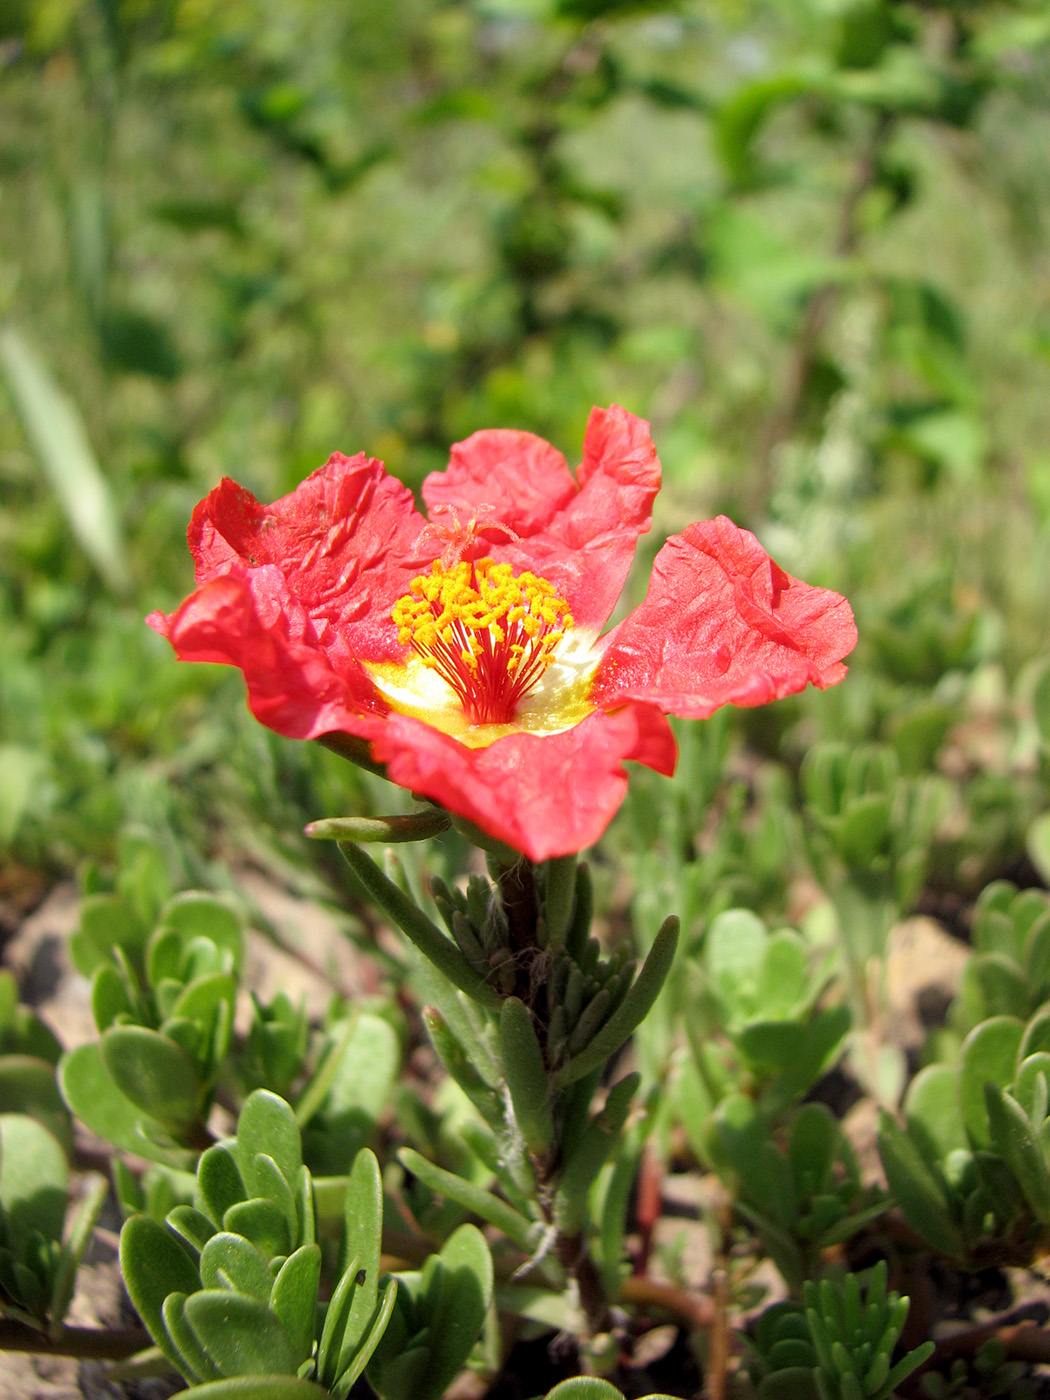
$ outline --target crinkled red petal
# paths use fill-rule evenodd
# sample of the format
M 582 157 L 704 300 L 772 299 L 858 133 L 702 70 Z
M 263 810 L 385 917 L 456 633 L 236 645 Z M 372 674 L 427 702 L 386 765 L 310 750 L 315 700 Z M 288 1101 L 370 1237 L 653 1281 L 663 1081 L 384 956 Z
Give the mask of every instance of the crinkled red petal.
M 611 714 L 596 712 L 574 727 L 553 735 L 523 733 L 506 736 L 483 748 L 472 749 L 416 719 L 391 713 L 374 738 L 373 753 L 394 782 L 434 800 L 535 861 L 577 852 L 599 839 L 623 800 L 628 780 L 623 761 L 636 760 L 667 774 L 674 771 L 676 744 L 665 717 L 648 705 L 629 704 Z
M 422 491 L 434 524 L 458 525 L 465 531 L 474 520 L 479 539 L 473 555 L 484 553 L 546 577 L 568 601 L 577 626 L 598 632 L 612 612 L 631 565 L 638 536 L 650 529 L 652 504 L 660 483 L 660 465 L 646 422 L 616 405 L 592 411 L 586 431 L 582 464 L 575 482 L 560 452 L 530 433 L 507 430 L 482 431 L 453 447 L 448 470 L 427 476 Z M 494 521 L 506 526 L 518 539 L 492 526 Z M 443 553 L 438 540 L 432 553 Z
M 800 691 L 810 683 L 822 688 L 841 680 L 847 671 L 841 661 L 856 645 L 857 633 L 850 605 L 841 595 L 795 580 L 776 565 L 751 533 L 722 517 L 692 526 L 669 540 L 657 556 L 647 596 L 643 604 L 611 633 L 591 693 L 596 703 L 607 707 L 626 699 L 644 700 L 682 717 L 705 718 L 725 703 L 752 707 Z
M 241 668 L 247 685 L 249 706 L 259 721 L 287 737 L 309 739 L 337 730 L 369 737 L 374 729 L 367 719 L 386 710 L 366 672 L 342 647 L 327 650 L 318 639 L 316 628 L 303 606 L 288 594 L 281 571 L 273 564 L 248 570 L 237 564 L 229 573 L 212 578 L 187 599 L 170 617 L 154 612 L 146 621 L 170 642 L 181 660 L 225 663 Z
M 265 507 L 248 491 L 227 478 L 195 508 L 189 530 L 189 544 L 196 563 L 198 583 L 204 583 L 237 567 L 274 566 L 280 570 L 289 594 L 305 608 L 323 640 L 335 628 L 353 655 L 374 660 L 393 659 L 401 654 L 389 611 L 419 571 L 416 543 L 424 524 L 407 487 L 386 473 L 381 463 L 360 453 L 352 459 L 336 453 L 289 495 Z

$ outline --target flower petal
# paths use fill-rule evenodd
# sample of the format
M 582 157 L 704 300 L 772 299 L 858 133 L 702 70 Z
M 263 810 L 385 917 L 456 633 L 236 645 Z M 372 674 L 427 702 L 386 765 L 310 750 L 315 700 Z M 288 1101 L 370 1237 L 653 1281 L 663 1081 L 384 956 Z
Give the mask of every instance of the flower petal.
M 609 617 L 629 571 L 638 537 L 650 528 L 652 503 L 660 484 L 660 464 L 645 421 L 614 405 L 608 409 L 593 409 L 586 430 L 583 458 L 575 483 L 562 455 L 541 439 L 528 433 L 505 430 L 482 431 L 453 447 L 448 470 L 427 476 L 422 491 L 432 517 L 448 511 L 464 529 L 474 519 L 486 553 L 546 577 L 568 601 L 578 627 L 597 633 Z M 517 539 L 490 527 L 497 521 L 508 527 Z
M 352 656 L 327 652 L 318 640 L 315 627 L 302 605 L 287 593 L 280 569 L 269 565 L 247 570 L 237 564 L 227 574 L 213 578 L 189 597 L 169 618 L 155 612 L 146 621 L 170 642 L 181 660 L 225 663 L 241 668 L 247 685 L 249 706 L 257 720 L 291 738 L 315 738 L 336 730 L 370 737 L 376 715 L 386 709 L 368 676 Z
M 227 478 L 195 508 L 188 535 L 200 584 L 236 568 L 274 566 L 280 570 L 289 594 L 301 602 L 323 638 L 328 629 L 338 629 L 353 654 L 380 661 L 400 654 L 389 611 L 419 571 L 415 544 L 424 525 L 408 488 L 386 473 L 381 462 L 361 454 L 349 459 L 338 452 L 291 493 L 266 508 L 251 493 Z
M 850 605 L 840 595 L 791 578 L 770 559 L 753 534 L 722 518 L 692 525 L 668 541 L 657 557 L 647 596 L 643 604 L 611 633 L 590 696 L 595 703 L 608 707 L 625 699 L 646 700 L 667 712 L 703 719 L 725 703 L 754 706 L 800 691 L 811 683 L 822 688 L 841 680 L 847 671 L 841 660 L 856 646 L 857 634 Z
M 599 839 L 624 798 L 628 779 L 622 763 L 631 758 L 670 775 L 676 760 L 675 741 L 665 718 L 648 705 L 627 705 L 612 714 L 594 713 L 574 727 L 551 735 L 513 734 L 474 750 L 418 720 L 392 713 L 373 742 L 373 754 L 392 781 L 434 800 L 535 861 L 577 852 Z

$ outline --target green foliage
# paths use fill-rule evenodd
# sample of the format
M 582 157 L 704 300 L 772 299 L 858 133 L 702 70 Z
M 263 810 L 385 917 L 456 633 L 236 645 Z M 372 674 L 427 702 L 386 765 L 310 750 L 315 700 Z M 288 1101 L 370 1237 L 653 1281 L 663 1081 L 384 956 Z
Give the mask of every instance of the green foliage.
M 759 918 L 745 910 L 728 910 L 714 918 L 686 974 L 690 985 L 683 1020 L 693 1058 L 680 1073 L 675 1090 L 685 1128 L 702 1159 L 707 1159 L 710 1115 L 722 1099 L 741 1093 L 754 1096 L 761 1115 L 772 1120 L 788 1111 L 837 1060 L 850 1025 L 850 1011 L 841 1005 L 816 1006 L 826 983 L 826 962 L 791 928 L 770 933 Z
M 1040 1239 L 1050 1220 L 1049 1129 L 1046 1087 L 1050 1081 L 1050 1010 L 1045 1005 L 1027 1022 L 1002 1014 L 981 1022 L 965 1037 L 957 1065 L 930 1065 L 913 1079 L 904 1102 L 905 1127 L 883 1114 L 878 1144 L 888 1182 L 909 1225 L 933 1247 L 949 1256 L 976 1264 L 986 1259 L 1026 1260 L 1041 1248 Z
M 1001 881 L 984 888 L 975 906 L 972 927 L 973 956 L 966 965 L 960 994 L 952 1009 L 952 1025 L 963 1033 L 987 1018 L 1005 1015 L 1027 1019 L 1050 997 L 1050 899 L 1040 890 L 1019 891 L 1009 882 Z
M 289 1105 L 261 1089 L 245 1100 L 235 1138 L 212 1146 L 199 1159 L 194 1205 L 178 1205 L 167 1214 L 166 1227 L 148 1215 L 132 1215 L 121 1232 L 121 1265 L 129 1293 L 158 1347 L 181 1374 L 208 1394 L 240 1394 L 236 1387 L 211 1392 L 211 1383 L 247 1376 L 266 1377 L 260 1392 L 278 1400 L 317 1392 L 343 1400 L 375 1349 L 393 1309 L 396 1285 L 390 1281 L 380 1291 L 379 1260 L 383 1203 L 376 1160 L 368 1151 L 358 1154 L 346 1186 L 342 1266 L 328 1305 L 318 1305 L 322 1255 L 316 1239 L 312 1176 L 302 1161 L 299 1131 Z M 291 1378 L 318 1383 L 310 1388 L 290 1385 Z
M 823 1252 L 846 1241 L 884 1214 L 889 1203 L 882 1193 L 862 1185 L 855 1157 L 843 1132 L 829 1111 L 818 1103 L 805 1104 L 794 1114 L 784 1148 L 778 1147 L 753 1103 L 739 1094 L 722 1100 L 707 1132 L 713 1164 L 732 1189 L 736 1212 L 754 1229 L 793 1293 L 799 1295 L 805 1282 L 819 1274 Z
M 760 1400 L 787 1400 L 788 1396 L 804 1400 L 888 1400 L 904 1380 L 931 1355 L 933 1342 L 924 1343 L 893 1364 L 893 1354 L 908 1313 L 909 1300 L 886 1290 L 887 1272 L 885 1261 L 880 1261 L 869 1275 L 863 1295 L 857 1274 L 850 1273 L 838 1287 L 831 1279 L 806 1283 L 804 1308 L 794 1303 L 777 1304 L 760 1315 L 749 1341 L 753 1354 L 751 1373 Z
M 100 1134 L 127 1150 L 181 1165 L 187 1160 L 179 1151 L 200 1146 L 203 1121 L 230 1046 L 243 938 L 240 918 L 229 905 L 213 897 L 191 892 L 167 900 L 152 931 L 128 898 L 116 894 L 88 896 L 82 904 L 80 924 L 70 948 L 79 972 L 92 978 L 92 1008 L 100 1039 L 64 1055 L 59 1068 L 62 1091 L 73 1112 Z
M 491 1257 L 483 1236 L 472 1225 L 464 1225 L 449 1238 L 439 1253 L 430 1255 L 422 1271 L 397 1274 L 397 1295 L 390 1321 L 368 1367 L 367 1378 L 383 1400 L 437 1400 L 464 1366 L 480 1334 L 492 1296 L 493 1278 Z

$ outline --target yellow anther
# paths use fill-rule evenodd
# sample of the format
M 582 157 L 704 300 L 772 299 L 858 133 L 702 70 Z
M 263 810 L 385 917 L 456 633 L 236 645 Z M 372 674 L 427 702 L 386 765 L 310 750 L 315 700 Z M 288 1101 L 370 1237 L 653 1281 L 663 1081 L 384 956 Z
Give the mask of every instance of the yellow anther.
M 472 561 L 461 560 L 447 569 L 440 559 L 434 561 L 429 574 L 412 579 L 408 593 L 395 602 L 390 616 L 398 629 L 399 644 L 410 646 L 455 689 L 472 724 L 508 723 L 517 706 L 554 661 L 554 651 L 574 622 L 566 604 L 549 581 L 527 571 L 515 576 L 511 565 L 487 559 Z

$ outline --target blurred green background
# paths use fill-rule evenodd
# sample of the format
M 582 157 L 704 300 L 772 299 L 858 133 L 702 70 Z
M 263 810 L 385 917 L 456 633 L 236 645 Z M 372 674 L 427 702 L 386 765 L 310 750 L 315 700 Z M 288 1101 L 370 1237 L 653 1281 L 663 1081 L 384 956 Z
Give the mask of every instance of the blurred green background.
M 297 833 L 304 819 L 394 800 L 323 750 L 277 739 L 249 720 L 239 676 L 222 668 L 181 667 L 141 618 L 176 604 L 192 585 L 184 532 L 193 504 L 226 473 L 269 501 L 339 450 L 369 450 L 412 485 L 446 462 L 449 443 L 485 426 L 516 426 L 543 434 L 576 462 L 590 405 L 617 401 L 651 420 L 666 474 L 648 557 L 667 531 L 721 510 L 751 528 L 787 570 L 850 595 L 863 636 L 850 680 L 838 690 L 731 718 L 728 743 L 796 772 L 799 755 L 818 737 L 894 743 L 905 772 L 933 769 L 968 782 L 960 816 L 941 831 L 954 878 L 973 885 L 1022 858 L 1025 826 L 1044 803 L 1026 719 L 1026 679 L 1046 646 L 1050 576 L 1050 6 L 1043 0 L 684 0 L 676 5 L 604 0 L 8 0 L 0 16 L 0 900 L 9 920 L 50 879 L 86 858 L 111 861 L 126 830 L 147 827 L 186 880 L 233 856 L 316 871 Z

